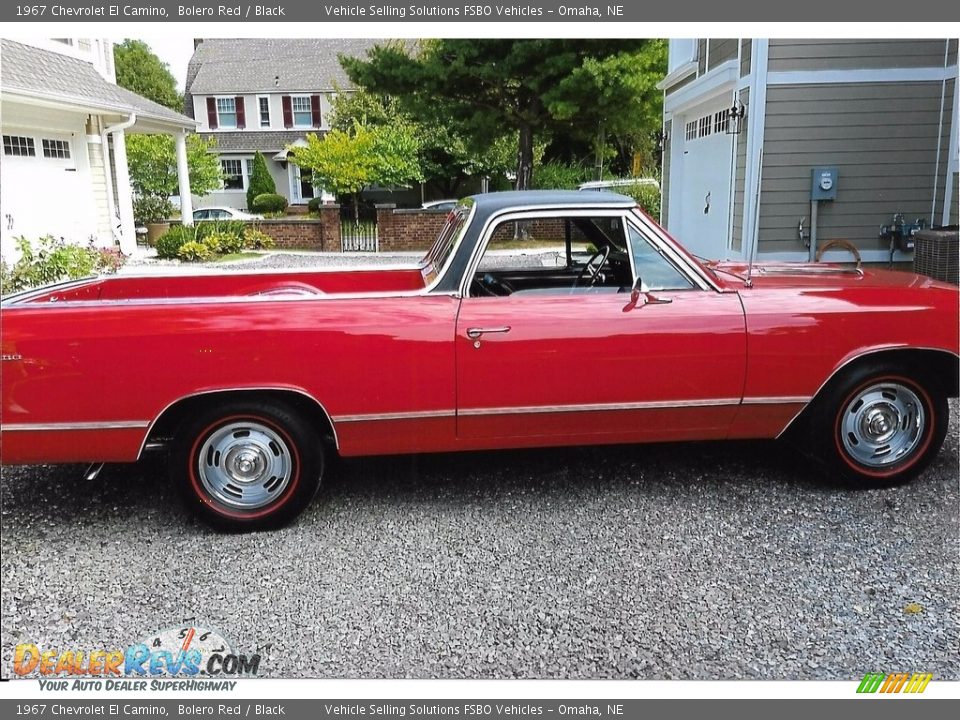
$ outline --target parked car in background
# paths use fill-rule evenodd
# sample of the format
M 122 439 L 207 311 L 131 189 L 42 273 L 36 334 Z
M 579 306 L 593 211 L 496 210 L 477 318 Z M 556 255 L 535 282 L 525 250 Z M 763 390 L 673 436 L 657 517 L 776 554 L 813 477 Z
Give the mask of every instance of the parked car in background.
M 457 204 L 459 200 L 451 199 L 444 200 L 438 200 L 426 202 L 422 204 L 421 208 L 424 209 L 440 211 L 448 211 L 453 209 Z
M 260 220 L 264 219 L 262 215 L 250 213 L 233 208 L 220 206 L 214 207 L 207 207 L 194 210 L 193 214 L 193 218 L 195 222 L 207 220 Z
M 936 457 L 948 429 L 948 398 L 958 395 L 958 289 L 911 273 L 816 264 L 700 262 L 625 197 L 610 193 L 542 191 L 481 194 L 465 199 L 450 212 L 433 246 L 418 263 L 402 267 L 199 275 L 90 278 L 13 295 L 3 300 L 2 446 L 4 463 L 134 462 L 149 450 L 167 450 L 172 479 L 191 510 L 215 525 L 236 529 L 273 527 L 289 521 L 310 504 L 331 455 L 352 456 L 549 446 L 788 437 L 823 465 L 829 478 L 878 486 L 911 480 Z M 545 254 L 514 247 L 517 223 L 552 249 Z M 579 259 L 573 245 L 592 245 L 592 256 Z
M 577 189 L 581 191 L 601 191 L 610 190 L 618 188 L 640 186 L 650 186 L 660 191 L 660 184 L 655 178 L 622 178 L 609 180 L 591 181 L 580 184 Z

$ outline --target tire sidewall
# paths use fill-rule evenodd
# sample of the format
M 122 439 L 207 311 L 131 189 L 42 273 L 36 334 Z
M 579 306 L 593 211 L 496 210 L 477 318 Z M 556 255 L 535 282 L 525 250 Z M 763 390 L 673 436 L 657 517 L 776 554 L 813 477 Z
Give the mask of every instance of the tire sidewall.
M 324 459 L 320 439 L 298 413 L 286 406 L 277 403 L 236 402 L 209 409 L 187 422 L 177 435 L 170 460 L 172 478 L 184 503 L 190 511 L 209 524 L 221 530 L 246 531 L 278 528 L 288 523 L 305 509 L 317 492 L 324 466 Z M 292 460 L 293 474 L 290 481 L 279 497 L 265 506 L 246 511 L 227 506 L 210 494 L 198 476 L 198 452 L 208 437 L 224 424 L 247 421 L 262 424 L 278 434 L 288 446 Z
M 883 365 L 876 364 L 861 367 L 846 374 L 826 393 L 816 431 L 821 456 L 831 475 L 847 482 L 866 487 L 881 487 L 899 484 L 913 479 L 924 470 L 939 450 L 945 436 L 948 417 L 948 408 L 946 399 L 933 382 L 918 380 L 919 372 Z M 921 436 L 916 446 L 907 457 L 885 468 L 875 468 L 861 464 L 847 453 L 841 435 L 842 420 L 847 409 L 855 397 L 868 387 L 885 382 L 894 383 L 906 387 L 916 394 L 923 406 L 924 424 Z

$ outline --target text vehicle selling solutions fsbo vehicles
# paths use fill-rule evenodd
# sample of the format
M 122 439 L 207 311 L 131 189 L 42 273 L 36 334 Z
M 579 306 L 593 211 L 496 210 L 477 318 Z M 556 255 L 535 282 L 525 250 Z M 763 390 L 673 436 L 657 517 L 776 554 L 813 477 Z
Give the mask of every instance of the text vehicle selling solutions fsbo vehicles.
M 948 398 L 958 393 L 958 293 L 955 287 L 909 273 L 825 265 L 702 262 L 684 250 L 626 197 L 611 193 L 547 192 L 495 193 L 467 198 L 451 211 L 436 241 L 419 263 L 407 267 L 190 276 L 89 278 L 21 293 L 3 300 L 2 449 L 4 463 L 132 462 L 152 449 L 167 449 L 172 477 L 191 509 L 215 525 L 244 529 L 278 526 L 296 516 L 314 498 L 328 457 L 567 445 L 790 437 L 838 479 L 884 485 L 918 475 L 940 449 L 948 426 Z

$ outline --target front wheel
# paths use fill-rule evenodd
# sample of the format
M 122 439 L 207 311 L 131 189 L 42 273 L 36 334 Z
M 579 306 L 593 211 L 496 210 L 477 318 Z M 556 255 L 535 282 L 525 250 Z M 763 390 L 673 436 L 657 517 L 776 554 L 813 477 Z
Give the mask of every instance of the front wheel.
M 892 367 L 875 366 L 862 368 L 849 374 L 827 392 L 814 431 L 819 440 L 820 454 L 830 471 L 842 479 L 866 486 L 893 485 L 911 480 L 926 468 L 942 446 L 947 429 L 949 409 L 945 395 L 931 382 L 917 381 L 915 374 Z
M 209 409 L 188 422 L 177 435 L 171 459 L 172 478 L 189 510 L 211 525 L 223 529 L 245 531 L 276 528 L 288 523 L 308 505 L 318 490 L 324 466 L 322 444 L 312 427 L 295 411 L 278 403 L 237 402 Z

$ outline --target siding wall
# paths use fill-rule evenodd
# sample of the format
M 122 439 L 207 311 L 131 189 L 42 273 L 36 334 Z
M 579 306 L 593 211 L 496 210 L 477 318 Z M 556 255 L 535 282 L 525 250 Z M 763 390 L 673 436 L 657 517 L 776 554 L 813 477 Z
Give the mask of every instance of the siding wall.
M 714 40 L 709 40 L 709 68 L 714 68 L 727 61 L 737 57 L 737 39 L 716 39 Z
M 663 160 L 662 164 L 661 187 L 661 214 L 660 221 L 663 226 L 667 228 L 668 220 L 668 205 L 671 164 L 670 161 L 673 138 L 672 120 L 667 120 L 664 124 L 663 130 L 664 136 L 662 155 Z
M 778 39 L 769 41 L 769 72 L 811 70 L 876 69 L 922 67 L 942 67 L 944 63 L 944 39 L 926 40 L 917 39 L 901 40 L 877 39 L 873 40 L 823 39 Z
M 745 197 L 746 169 L 747 153 L 749 142 L 748 124 L 745 118 L 742 123 L 742 129 L 737 139 L 733 195 L 731 248 L 738 252 L 742 252 L 743 246 L 742 240 L 743 236 Z M 739 92 L 739 98 L 747 110 L 747 117 L 749 117 L 750 92 L 748 87 Z
M 879 224 L 889 222 L 896 211 L 908 218 L 929 217 L 932 201 L 941 101 L 941 82 L 920 83 L 868 83 L 856 85 L 814 85 L 770 86 L 767 97 L 762 199 L 759 230 L 760 252 L 803 251 L 797 237 L 797 222 L 803 216 L 809 221 L 809 190 L 812 166 L 833 165 L 839 167 L 838 200 L 819 205 L 819 242 L 837 238 L 853 240 L 861 249 L 887 249 L 877 236 Z M 845 47 L 850 44 L 833 41 L 824 48 Z M 939 42 L 939 63 L 943 62 L 943 41 Z M 950 105 L 945 108 L 948 121 Z

